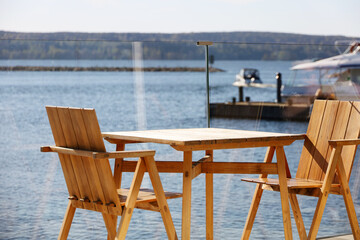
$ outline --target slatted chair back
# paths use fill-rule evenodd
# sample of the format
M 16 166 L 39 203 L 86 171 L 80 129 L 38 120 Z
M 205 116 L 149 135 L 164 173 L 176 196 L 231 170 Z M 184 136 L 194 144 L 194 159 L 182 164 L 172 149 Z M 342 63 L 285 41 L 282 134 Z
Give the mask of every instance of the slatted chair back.
M 356 139 L 359 137 L 360 129 L 360 102 L 342 101 L 337 101 L 317 100 L 314 104 L 306 135 L 307 136 L 305 140 L 298 168 L 296 178 L 314 180 L 324 180 L 325 175 L 331 153 L 331 149 L 328 140 L 351 139 Z M 356 151 L 356 146 L 344 146 L 342 153 L 342 158 L 344 163 L 347 179 L 349 180 Z M 335 178 L 334 183 L 338 182 L 337 178 Z
M 121 209 L 120 202 L 111 170 L 110 164 L 108 159 L 95 159 L 88 157 L 83 157 L 59 153 L 60 160 L 71 202 L 74 207 L 82 208 L 115 215 L 121 214 Z M 46 108 L 56 146 L 82 150 L 88 150 L 98 152 L 104 152 L 106 151 L 95 111 L 94 109 L 85 109 L 47 106 Z

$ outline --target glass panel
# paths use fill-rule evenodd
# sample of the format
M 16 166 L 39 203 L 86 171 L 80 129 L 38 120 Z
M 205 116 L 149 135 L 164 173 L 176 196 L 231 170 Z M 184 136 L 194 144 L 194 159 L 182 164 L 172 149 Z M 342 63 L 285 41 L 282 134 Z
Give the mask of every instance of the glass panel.
M 5 238 L 53 239 L 57 236 L 67 204 L 67 192 L 57 156 L 38 152 L 40 146 L 52 144 L 53 140 L 45 109 L 45 105 L 54 105 L 95 108 L 103 131 L 125 131 L 153 129 L 190 128 L 207 128 L 205 56 L 205 47 L 196 45 L 197 40 L 183 41 L 166 41 L 122 42 L 114 40 L 73 40 L 55 41 L 50 39 L 40 40 L 0 40 L 0 134 L 0 148 L 2 153 L 0 173 L 0 201 L 3 209 L 0 220 Z M 210 127 L 290 133 L 305 133 L 307 128 L 307 118 L 313 100 L 317 97 L 330 97 L 359 99 L 360 69 L 319 69 L 291 70 L 305 60 L 309 62 L 337 55 L 337 50 L 332 46 L 291 44 L 283 43 L 233 43 L 215 42 L 209 47 L 210 77 Z M 254 185 L 241 182 L 241 178 L 249 175 L 227 175 L 219 174 L 214 176 L 215 231 L 213 239 L 237 239 L 241 233 L 251 201 Z M 283 239 L 281 207 L 278 194 L 265 192 L 251 236 L 255 239 Z M 150 239 L 165 239 L 166 235 L 159 213 L 135 211 L 128 234 L 129 239 L 136 239 L 143 235 Z M 343 206 L 342 198 L 330 198 L 319 232 L 319 236 L 344 233 L 351 231 Z M 205 208 L 204 175 L 193 180 L 192 224 L 191 235 L 194 239 L 205 239 Z M 95 239 L 105 239 L 106 234 L 101 215 L 80 210 L 75 219 L 86 218 L 86 221 L 74 220 L 69 238 L 80 239 L 90 235 Z M 214 158 L 218 161 L 238 162 L 263 161 L 266 150 L 253 148 L 215 151 Z M 182 160 L 182 154 L 165 145 L 147 143 L 143 144 L 131 144 L 125 149 L 156 149 L 156 160 Z M 299 141 L 286 148 L 291 172 L 295 176 L 303 142 Z M 182 174 L 165 174 L 161 176 L 165 190 L 182 192 Z M 316 203 L 315 198 L 299 197 L 306 227 L 310 226 Z M 181 234 L 181 199 L 169 200 L 170 208 L 179 238 Z M 286 113 L 273 111 L 267 106 L 293 106 L 298 103 L 305 104 L 305 111 L 300 114 L 303 119 L 294 118 L 295 112 Z M 357 155 L 351 181 L 354 203 L 359 202 L 359 160 Z M 124 173 L 123 187 L 129 187 L 133 174 Z M 248 75 L 246 69 L 253 69 L 249 81 L 242 82 L 241 77 Z M 194 152 L 194 160 L 203 158 L 204 152 Z M 107 150 L 112 151 L 116 147 L 106 142 Z M 145 178 L 144 187 L 151 187 L 149 179 Z M 295 226 L 293 226 L 294 239 L 298 239 Z M 248 106 L 256 106 L 249 110 Z M 278 85 L 279 78 L 283 81 Z

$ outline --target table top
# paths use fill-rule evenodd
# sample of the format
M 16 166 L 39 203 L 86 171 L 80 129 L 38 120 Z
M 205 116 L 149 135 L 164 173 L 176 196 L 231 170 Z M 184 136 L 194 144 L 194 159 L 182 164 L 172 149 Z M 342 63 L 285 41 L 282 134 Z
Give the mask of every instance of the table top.
M 282 145 L 286 145 L 290 144 L 294 141 L 304 139 L 305 135 L 303 134 L 290 134 L 267 132 L 253 131 L 215 128 L 193 128 L 189 129 L 173 129 L 153 130 L 137 131 L 115 132 L 103 132 L 102 135 L 107 140 L 119 140 L 133 142 L 150 142 L 155 143 L 168 144 L 174 147 L 185 147 L 211 145 L 222 145 L 241 144 L 245 147 L 250 147 L 247 145 L 251 144 L 262 143 L 260 145 L 270 146 L 279 144 Z

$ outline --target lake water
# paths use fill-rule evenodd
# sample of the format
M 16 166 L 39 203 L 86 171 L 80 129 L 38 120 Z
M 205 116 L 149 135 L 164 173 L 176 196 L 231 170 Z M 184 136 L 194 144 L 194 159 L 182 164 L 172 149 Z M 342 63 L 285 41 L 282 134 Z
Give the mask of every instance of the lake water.
M 54 105 L 95 108 L 97 113 L 102 131 L 175 128 L 191 128 L 206 127 L 206 112 L 205 73 L 179 72 L 148 72 L 142 73 L 120 72 L 0 72 L 0 165 L 0 239 L 56 239 L 59 231 L 67 204 L 67 190 L 57 155 L 49 153 L 39 153 L 40 146 L 54 144 L 44 105 Z M 215 197 L 214 202 L 214 219 L 215 239 L 239 239 L 245 222 L 255 185 L 241 182 L 241 178 L 249 175 L 215 175 L 214 180 Z M 231 85 L 241 68 L 252 67 L 259 69 L 262 80 L 266 83 L 275 83 L 275 72 L 282 72 L 284 81 L 290 77 L 291 62 L 261 61 L 217 61 L 213 66 L 227 71 L 220 73 L 210 73 L 211 102 L 231 101 L 232 97 L 237 97 L 238 90 Z M 265 192 L 258 213 L 250 239 L 283 239 L 282 217 L 279 193 Z M 306 133 L 307 123 L 238 119 L 211 119 L 211 127 L 268 131 L 290 133 Z M 127 239 L 165 239 L 166 235 L 159 213 L 136 210 L 131 221 Z M 106 233 L 101 214 L 80 210 L 76 213 L 68 239 L 106 239 Z M 333 195 L 328 202 L 318 235 L 324 236 L 351 232 L 342 198 Z M 205 239 L 205 209 L 204 176 L 200 176 L 193 181 L 192 220 L 191 235 L 193 239 Z M 52 61 L 3 61 L 0 65 L 67 66 L 132 66 L 132 61 Z M 262 161 L 266 149 L 242 149 L 215 151 L 214 158 L 218 161 Z M 165 145 L 143 144 L 130 146 L 126 149 L 156 149 L 156 160 L 182 160 L 182 154 Z M 315 198 L 299 196 L 299 200 L 307 230 L 309 229 L 316 202 Z M 160 174 L 165 190 L 182 192 L 182 174 Z M 263 101 L 273 101 L 276 97 L 275 89 L 245 89 L 245 96 L 250 96 L 252 100 Z M 359 174 L 359 162 L 357 156 L 350 184 L 358 215 L 360 217 Z M 299 141 L 285 148 L 292 173 L 295 174 L 303 142 Z M 143 66 L 178 66 L 203 67 L 205 61 L 144 61 Z M 169 200 L 170 208 L 178 235 L 181 235 L 181 199 Z M 128 187 L 132 178 L 130 174 L 125 174 L 123 185 Z M 195 152 L 194 160 L 202 158 L 203 152 Z M 293 221 L 293 236 L 298 240 L 295 223 Z M 114 150 L 114 145 L 107 144 L 108 151 Z M 149 179 L 145 178 L 144 186 L 150 186 Z

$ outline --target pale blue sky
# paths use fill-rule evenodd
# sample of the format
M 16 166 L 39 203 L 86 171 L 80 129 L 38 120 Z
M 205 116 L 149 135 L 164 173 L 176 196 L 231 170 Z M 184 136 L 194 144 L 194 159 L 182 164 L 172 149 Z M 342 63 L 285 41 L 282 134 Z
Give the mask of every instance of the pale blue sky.
M 360 0 L 228 0 L 180 0 L 176 1 L 168 0 L 0 0 L 0 30 L 36 32 L 76 31 L 87 32 L 164 32 L 162 33 L 229 31 L 263 31 L 297 33 L 324 35 L 340 35 L 360 37 Z

